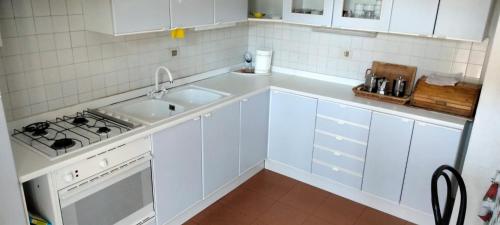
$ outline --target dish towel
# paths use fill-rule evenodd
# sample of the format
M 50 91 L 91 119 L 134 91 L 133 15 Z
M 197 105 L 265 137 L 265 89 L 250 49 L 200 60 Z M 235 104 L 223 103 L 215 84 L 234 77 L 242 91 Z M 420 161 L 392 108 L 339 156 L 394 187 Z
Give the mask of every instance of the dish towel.
M 488 189 L 484 197 L 478 216 L 489 225 L 500 225 L 500 194 L 498 193 L 499 189 L 500 179 L 500 171 L 497 171 L 496 175 L 494 179 L 492 179 L 492 183 Z

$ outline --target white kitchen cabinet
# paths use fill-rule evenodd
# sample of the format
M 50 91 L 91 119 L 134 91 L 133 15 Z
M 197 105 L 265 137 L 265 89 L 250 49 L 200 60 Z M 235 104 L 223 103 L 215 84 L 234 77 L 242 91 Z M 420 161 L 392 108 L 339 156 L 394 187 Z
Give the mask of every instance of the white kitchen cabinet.
M 305 171 L 311 171 L 315 123 L 317 103 L 316 99 L 278 91 L 272 91 L 271 98 L 269 134 L 269 147 L 268 158 Z
M 189 28 L 198 26 L 209 25 L 214 24 L 214 0 L 170 0 L 171 24 L 171 28 Z
M 117 36 L 122 35 L 142 33 L 163 31 L 169 29 L 170 27 L 169 2 L 165 0 L 83 0 L 83 12 L 85 23 L 85 30 L 113 35 Z
M 322 26 L 326 26 L 330 27 L 332 19 L 333 12 L 333 8 L 334 0 L 283 0 L 283 20 L 289 22 L 303 24 Z
M 416 122 L 414 127 L 407 167 L 401 200 L 401 204 L 409 207 L 423 211 L 428 213 L 432 213 L 432 208 L 430 199 L 431 193 L 431 177 L 435 170 L 440 166 L 446 164 L 454 167 L 457 166 L 459 149 L 462 132 L 463 131 L 421 122 Z M 444 205 L 446 193 L 446 184 L 442 179 L 438 187 L 441 206 Z
M 174 127 L 168 128 L 153 135 L 153 174 L 155 195 L 156 213 L 158 224 L 165 224 L 179 214 L 203 198 L 202 177 L 202 144 L 201 123 L 199 118 L 188 121 Z
M 439 11 L 437 16 L 434 37 L 477 41 L 482 41 L 484 38 L 489 17 L 492 0 L 440 0 Z
M 269 93 L 267 90 L 266 92 L 258 94 L 247 99 L 241 100 L 241 125 L 240 138 L 241 136 L 240 145 L 240 174 L 243 173 L 265 159 L 267 155 L 268 131 L 269 109 Z
M 387 32 L 389 29 L 393 0 L 336 0 L 335 2 L 333 14 L 333 20 L 332 24 L 334 28 L 352 29 L 356 30 L 371 31 L 376 31 Z
M 417 35 L 432 36 L 433 32 L 439 5 L 439 0 L 393 0 L 392 14 L 390 23 L 389 32 L 393 33 L 408 34 Z
M 364 191 L 395 202 L 399 202 L 401 193 L 411 138 L 414 121 L 409 119 L 386 114 L 373 112 L 366 158 L 362 190 Z
M 203 135 L 203 162 L 204 196 L 206 197 L 235 178 L 239 176 L 239 148 L 240 118 L 240 106 L 239 102 L 224 107 L 215 111 L 206 114 L 202 117 Z
M 248 0 L 214 0 L 214 7 L 215 23 L 238 22 L 242 21 L 246 21 L 248 17 L 247 15 L 248 11 Z

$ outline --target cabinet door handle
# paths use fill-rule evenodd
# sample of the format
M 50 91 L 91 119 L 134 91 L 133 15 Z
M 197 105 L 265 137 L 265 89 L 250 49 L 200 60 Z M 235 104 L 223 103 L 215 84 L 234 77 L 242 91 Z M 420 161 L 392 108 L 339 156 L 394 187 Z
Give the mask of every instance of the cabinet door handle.
M 338 152 L 334 152 L 334 155 L 337 156 L 342 156 L 342 153 Z
M 337 139 L 335 140 L 342 141 L 343 139 L 343 138 L 339 136 L 334 137 Z
M 343 121 L 338 121 L 336 122 L 340 125 L 344 125 L 346 123 Z
M 195 121 L 201 120 L 200 119 L 200 117 L 197 117 L 192 119 Z
M 405 123 L 409 122 L 411 120 L 404 118 L 402 118 L 401 121 Z
M 211 113 L 207 113 L 203 116 L 206 118 L 208 118 L 212 116 L 212 114 Z
M 336 172 L 340 171 L 339 170 L 339 168 L 335 167 L 333 167 L 332 170 Z
M 249 101 L 247 100 L 249 99 L 243 99 L 240 101 L 245 102 Z

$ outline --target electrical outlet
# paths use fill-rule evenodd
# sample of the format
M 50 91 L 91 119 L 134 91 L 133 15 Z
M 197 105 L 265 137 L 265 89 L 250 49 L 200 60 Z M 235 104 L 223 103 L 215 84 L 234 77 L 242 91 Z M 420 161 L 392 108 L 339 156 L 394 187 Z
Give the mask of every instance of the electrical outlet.
M 350 50 L 345 50 L 343 53 L 344 58 L 350 58 L 351 57 L 351 53 Z
M 171 52 L 171 56 L 173 57 L 178 56 L 179 52 L 180 51 L 176 48 L 174 48 L 170 50 Z

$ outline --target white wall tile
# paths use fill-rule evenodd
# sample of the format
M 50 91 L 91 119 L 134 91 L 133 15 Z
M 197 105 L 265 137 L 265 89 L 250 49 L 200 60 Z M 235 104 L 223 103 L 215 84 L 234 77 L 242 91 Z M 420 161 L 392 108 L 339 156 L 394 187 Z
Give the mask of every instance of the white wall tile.
M 9 37 L 16 37 L 17 35 L 17 31 L 16 24 L 14 19 L 1 19 L 0 22 L 0 26 L 2 38 Z
M 69 20 L 70 30 L 73 31 L 79 31 L 84 30 L 84 26 L 85 26 L 83 15 L 71 15 L 69 16 Z
M 67 4 L 68 14 L 73 15 L 78 14 L 82 14 L 83 12 L 82 8 L 82 4 L 81 0 L 67 0 L 66 2 Z
M 16 56 L 11 56 L 3 57 L 2 59 L 5 71 L 7 74 L 16 73 L 22 72 L 23 69 L 22 64 L 22 60 L 20 56 L 18 55 L 14 55 Z
M 75 31 L 77 32 L 72 32 L 70 33 L 71 37 L 71 41 L 72 47 L 79 47 L 84 46 L 86 45 L 85 34 L 83 31 Z
M 52 21 L 51 17 L 47 17 L 49 16 L 45 17 L 35 17 L 35 25 L 36 33 L 39 34 L 48 34 L 53 33 L 53 28 Z
M 54 37 L 56 45 L 56 49 L 64 49 L 71 48 L 71 41 L 69 33 L 57 33 L 53 35 L 55 36 Z
M 38 53 L 31 53 L 33 54 L 28 54 L 22 55 L 23 67 L 24 70 L 27 71 L 39 69 L 41 68 L 40 54 Z
M 27 17 L 29 18 L 19 18 L 15 20 L 17 30 L 17 34 L 20 35 L 31 35 L 35 34 L 35 26 L 34 21 L 32 17 Z
M 62 50 L 57 50 L 57 53 L 58 65 L 62 66 L 71 64 L 74 62 L 73 59 L 73 53 L 72 49 L 60 49 Z
M 32 11 L 31 0 L 12 0 L 13 7 L 14 11 L 14 16 L 17 17 L 31 17 L 32 15 Z
M 42 35 L 37 35 L 38 44 L 40 52 L 41 51 L 55 50 L 55 44 L 54 35 L 52 34 L 44 34 Z
M 12 1 L 8 0 L 1 0 L 0 3 L 0 18 L 13 18 L 14 16 L 13 10 Z
M 32 0 L 32 2 L 33 12 L 34 16 L 49 16 L 50 14 L 50 9 L 49 0 Z
M 30 53 L 39 52 L 38 42 L 37 37 L 33 35 L 34 36 L 29 36 L 19 37 L 18 39 L 21 44 L 22 42 L 21 49 L 21 53 Z
M 58 65 L 57 55 L 56 51 L 47 51 L 45 52 L 41 52 L 40 54 L 41 60 L 41 64 L 42 68 L 46 68 L 53 67 Z
M 51 15 L 67 15 L 66 5 L 66 1 L 64 0 L 50 0 L 50 3 Z
M 68 16 L 52 16 L 53 31 L 56 32 L 65 32 L 69 31 L 69 21 Z

